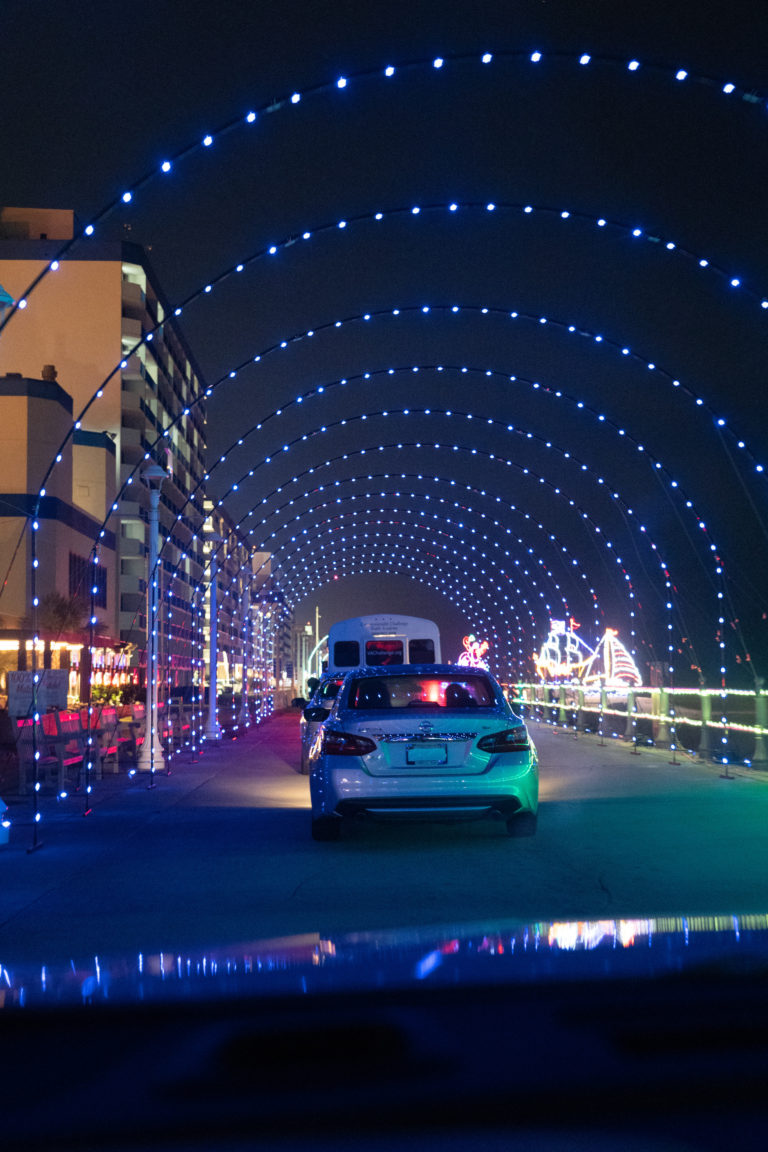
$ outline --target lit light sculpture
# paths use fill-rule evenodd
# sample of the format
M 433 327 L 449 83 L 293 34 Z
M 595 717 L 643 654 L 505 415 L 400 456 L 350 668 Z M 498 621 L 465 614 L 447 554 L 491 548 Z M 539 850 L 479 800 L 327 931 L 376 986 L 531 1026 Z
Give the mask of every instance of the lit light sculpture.
M 572 619 L 567 622 L 562 620 L 550 620 L 550 631 L 535 659 L 537 673 L 542 680 L 579 680 L 584 668 L 593 654 L 593 650 L 576 634 L 575 629 L 580 626 Z
M 463 637 L 464 650 L 460 655 L 457 662 L 461 666 L 477 667 L 487 669 L 489 668 L 488 662 L 484 658 L 485 654 L 491 645 L 486 640 L 478 641 L 473 634 Z
M 618 631 L 608 627 L 594 650 L 580 637 L 576 635 L 577 623 L 571 618 L 567 623 L 561 620 L 551 620 L 549 633 L 538 654 L 534 657 L 537 673 L 542 681 L 563 681 L 617 688 L 638 687 L 642 685 L 642 677 L 632 656 L 618 638 Z
M 596 649 L 583 670 L 582 680 L 586 684 L 604 683 L 607 687 L 618 686 L 637 687 L 642 684 L 642 678 L 632 657 L 625 647 L 618 639 L 618 635 L 615 629 L 607 628 Z

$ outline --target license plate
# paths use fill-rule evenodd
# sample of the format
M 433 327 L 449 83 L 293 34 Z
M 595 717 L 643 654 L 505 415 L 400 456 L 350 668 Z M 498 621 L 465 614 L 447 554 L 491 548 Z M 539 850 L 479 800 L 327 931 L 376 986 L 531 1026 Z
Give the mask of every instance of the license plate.
M 419 743 L 406 745 L 406 764 L 416 766 L 420 765 L 429 766 L 447 764 L 447 745 L 435 743 Z

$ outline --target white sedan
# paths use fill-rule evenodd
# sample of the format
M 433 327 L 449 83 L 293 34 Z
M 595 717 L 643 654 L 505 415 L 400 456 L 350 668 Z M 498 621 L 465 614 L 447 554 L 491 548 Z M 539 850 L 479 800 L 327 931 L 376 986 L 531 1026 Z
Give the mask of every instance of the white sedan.
M 522 720 L 513 713 L 498 682 L 486 671 L 449 665 L 405 666 L 359 670 L 348 674 L 327 717 L 308 707 L 304 717 L 322 722 L 308 750 L 313 836 L 316 840 L 338 840 L 344 818 L 364 816 L 381 819 L 466 819 L 490 816 L 503 820 L 510 835 L 533 835 L 536 829 L 538 805 L 538 765 L 536 749 Z

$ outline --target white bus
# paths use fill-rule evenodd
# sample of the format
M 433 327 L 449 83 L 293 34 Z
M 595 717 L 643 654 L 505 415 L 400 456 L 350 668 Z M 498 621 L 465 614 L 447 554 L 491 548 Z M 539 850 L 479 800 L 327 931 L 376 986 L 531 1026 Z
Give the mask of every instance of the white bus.
M 441 662 L 440 638 L 438 626 L 430 620 L 402 615 L 378 614 L 347 619 L 334 624 L 329 630 L 327 672 L 332 673 L 345 672 L 357 668 L 410 664 L 432 664 Z

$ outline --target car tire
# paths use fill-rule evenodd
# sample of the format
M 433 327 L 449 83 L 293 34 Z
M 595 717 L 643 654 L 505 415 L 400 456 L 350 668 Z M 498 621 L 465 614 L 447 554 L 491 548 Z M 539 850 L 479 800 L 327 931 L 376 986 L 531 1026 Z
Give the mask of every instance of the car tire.
M 336 817 L 320 817 L 312 820 L 311 828 L 312 838 L 316 841 L 321 841 L 326 842 L 339 840 L 341 832 L 341 820 Z
M 530 812 L 521 812 L 507 819 L 507 832 L 510 837 L 519 838 L 532 836 L 536 834 L 537 828 L 537 814 Z

